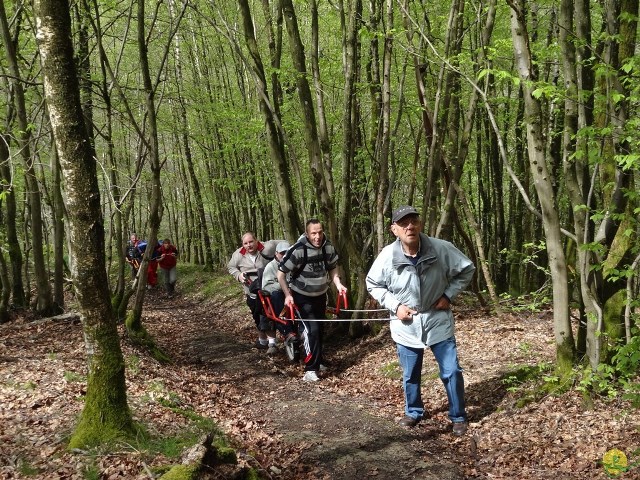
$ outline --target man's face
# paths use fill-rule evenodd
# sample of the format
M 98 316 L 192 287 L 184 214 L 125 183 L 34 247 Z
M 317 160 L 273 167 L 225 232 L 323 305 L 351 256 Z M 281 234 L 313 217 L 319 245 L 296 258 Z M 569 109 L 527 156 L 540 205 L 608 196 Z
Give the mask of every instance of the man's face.
M 169 250 L 170 244 L 169 242 L 163 242 L 162 246 L 164 250 Z
M 132 234 L 130 237 L 130 241 L 133 243 L 137 242 L 138 239 L 136 234 Z
M 243 246 L 247 251 L 247 252 L 251 254 L 255 254 L 257 251 L 257 243 L 256 239 L 252 235 L 248 234 L 243 237 Z
M 416 247 L 419 243 L 419 234 L 422 228 L 422 223 L 418 215 L 408 215 L 392 224 L 391 229 L 395 236 L 400 239 L 403 245 L 410 247 Z
M 324 237 L 322 224 L 318 223 L 308 225 L 306 234 L 309 241 L 314 247 L 319 248 L 322 244 Z

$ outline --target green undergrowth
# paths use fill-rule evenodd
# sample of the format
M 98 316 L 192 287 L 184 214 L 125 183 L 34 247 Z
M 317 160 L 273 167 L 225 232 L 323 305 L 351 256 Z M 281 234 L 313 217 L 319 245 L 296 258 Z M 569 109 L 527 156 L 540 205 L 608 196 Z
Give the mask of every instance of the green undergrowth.
M 204 441 L 211 444 L 210 453 L 206 459 L 208 464 L 237 463 L 236 451 L 230 446 L 223 432 L 212 419 L 200 415 L 191 409 L 181 406 L 176 395 L 167 395 L 156 398 L 157 403 L 186 419 L 186 424 L 171 434 L 150 433 L 146 426 L 140 423 L 136 424 L 136 433 L 134 438 L 106 443 L 92 449 L 83 451 L 75 450 L 84 455 L 82 473 L 84 479 L 89 480 L 102 478 L 98 466 L 100 457 L 111 454 L 123 449 L 135 451 L 144 459 L 154 477 L 169 480 L 177 479 L 181 480 L 198 478 L 201 465 L 182 465 L 178 464 L 181 455 L 188 449 Z M 158 456 L 165 458 L 169 463 L 151 465 Z
M 231 296 L 234 298 L 241 298 L 239 286 L 232 276 L 223 271 L 209 272 L 205 272 L 202 266 L 190 264 L 179 264 L 178 271 L 178 287 L 181 293 L 187 296 L 196 295 L 206 298 Z
M 515 404 L 518 408 L 522 408 L 528 404 L 537 402 L 548 395 L 560 395 L 568 390 L 573 384 L 573 379 L 569 378 L 562 379 L 556 375 L 553 364 L 545 362 L 533 365 L 515 365 L 504 373 L 500 379 L 505 386 L 506 390 L 512 394 L 515 400 Z

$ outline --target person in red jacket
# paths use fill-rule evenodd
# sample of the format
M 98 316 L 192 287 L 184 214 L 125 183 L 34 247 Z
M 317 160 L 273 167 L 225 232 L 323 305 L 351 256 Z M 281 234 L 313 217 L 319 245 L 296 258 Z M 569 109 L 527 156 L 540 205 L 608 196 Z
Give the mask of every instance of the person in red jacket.
M 171 243 L 170 239 L 165 238 L 157 250 L 159 254 L 158 261 L 159 265 L 162 270 L 166 289 L 169 297 L 173 296 L 175 289 L 175 285 L 177 278 L 177 267 L 176 269 L 178 252 L 177 248 Z

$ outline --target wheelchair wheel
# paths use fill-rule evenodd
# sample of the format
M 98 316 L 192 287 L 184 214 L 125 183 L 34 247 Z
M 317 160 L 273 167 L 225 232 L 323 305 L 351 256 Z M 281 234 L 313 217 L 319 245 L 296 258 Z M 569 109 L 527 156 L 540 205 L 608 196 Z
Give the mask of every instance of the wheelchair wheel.
M 285 351 L 288 358 L 292 363 L 298 362 L 300 358 L 300 344 L 299 340 L 297 336 L 293 336 L 284 342 Z

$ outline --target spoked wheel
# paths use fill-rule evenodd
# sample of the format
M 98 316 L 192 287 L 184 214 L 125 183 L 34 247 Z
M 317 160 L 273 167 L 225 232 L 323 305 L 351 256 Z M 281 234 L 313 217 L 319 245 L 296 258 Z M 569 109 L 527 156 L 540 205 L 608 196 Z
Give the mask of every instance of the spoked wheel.
M 291 362 L 298 362 L 300 357 L 300 342 L 298 336 L 292 336 L 284 342 L 284 345 L 287 356 Z

